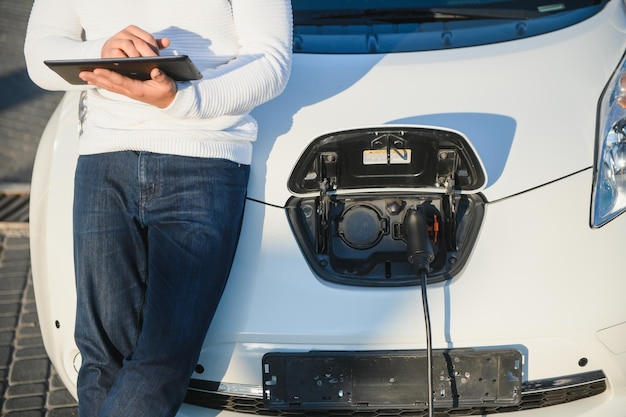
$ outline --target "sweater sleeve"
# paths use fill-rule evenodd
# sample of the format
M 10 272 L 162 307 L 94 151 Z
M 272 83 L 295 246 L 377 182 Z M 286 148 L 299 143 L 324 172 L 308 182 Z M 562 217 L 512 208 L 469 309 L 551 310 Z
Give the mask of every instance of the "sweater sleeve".
M 52 90 L 75 90 L 91 88 L 86 85 L 75 85 L 69 84 L 43 63 L 44 60 L 63 59 L 99 58 L 101 49 L 106 39 L 86 41 L 82 39 L 83 30 L 78 15 L 75 0 L 35 0 L 31 12 L 26 32 L 24 51 L 28 74 L 33 81 L 43 89 Z
M 172 117 L 194 119 L 207 119 L 227 115 L 240 115 L 245 114 L 257 106 L 279 95 L 285 87 L 291 70 L 292 46 L 292 17 L 290 0 L 231 0 L 234 22 L 239 39 L 240 48 L 237 57 L 217 68 L 205 71 L 202 79 L 198 81 L 178 83 L 179 90 L 173 103 L 164 111 Z

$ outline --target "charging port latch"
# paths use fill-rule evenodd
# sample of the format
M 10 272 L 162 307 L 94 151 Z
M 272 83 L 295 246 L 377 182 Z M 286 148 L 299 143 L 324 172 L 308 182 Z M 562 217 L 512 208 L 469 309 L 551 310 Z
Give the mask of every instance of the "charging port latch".
M 442 186 L 445 191 L 445 197 L 442 202 L 442 209 L 444 217 L 444 228 L 447 232 L 446 239 L 447 249 L 451 251 L 458 250 L 456 235 L 457 230 L 456 219 L 456 207 L 455 203 L 456 183 L 455 179 L 459 173 L 459 159 L 458 154 L 455 150 L 449 149 L 441 149 L 438 154 L 438 172 L 437 177 L 438 183 Z
M 337 189 L 337 163 L 338 155 L 333 152 L 326 152 L 319 155 L 317 166 L 317 177 L 319 181 L 320 196 L 317 211 L 318 224 L 317 227 L 317 253 L 326 253 L 328 249 L 328 240 L 330 223 L 329 221 L 330 201 L 329 192 Z

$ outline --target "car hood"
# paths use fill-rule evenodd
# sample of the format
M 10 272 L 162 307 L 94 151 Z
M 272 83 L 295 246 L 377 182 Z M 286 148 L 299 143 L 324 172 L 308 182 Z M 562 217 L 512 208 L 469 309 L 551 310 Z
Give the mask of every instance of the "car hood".
M 491 45 L 426 52 L 356 55 L 295 54 L 291 78 L 283 94 L 255 110 L 253 114 L 259 124 L 259 135 L 255 145 L 249 191 L 249 198 L 282 207 L 291 195 L 287 183 L 294 166 L 308 144 L 318 137 L 332 132 L 380 126 L 426 126 L 454 130 L 466 136 L 478 154 L 486 171 L 487 181 L 483 194 L 489 202 L 528 190 L 591 167 L 593 163 L 598 100 L 610 76 L 618 64 L 626 45 L 626 35 L 615 35 L 624 22 L 609 24 L 612 19 L 623 19 L 623 13 L 617 13 L 616 8 L 625 6 L 620 2 L 611 2 L 602 12 L 583 22 L 562 30 L 539 36 Z

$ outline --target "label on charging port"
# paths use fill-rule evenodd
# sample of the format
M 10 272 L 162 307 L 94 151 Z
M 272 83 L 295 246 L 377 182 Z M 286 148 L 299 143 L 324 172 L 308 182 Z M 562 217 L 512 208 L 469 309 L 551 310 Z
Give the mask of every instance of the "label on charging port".
M 401 149 L 393 148 L 389 150 L 385 149 L 367 150 L 363 150 L 363 164 L 365 165 L 406 164 L 411 164 L 411 149 Z

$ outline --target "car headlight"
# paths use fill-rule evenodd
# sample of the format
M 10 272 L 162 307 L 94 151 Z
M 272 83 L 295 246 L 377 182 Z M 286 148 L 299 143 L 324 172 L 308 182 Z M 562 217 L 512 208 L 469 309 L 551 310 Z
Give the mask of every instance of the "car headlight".
M 600 100 L 599 117 L 598 121 L 597 154 L 595 164 L 593 194 L 591 212 L 591 226 L 597 228 L 612 220 L 626 210 L 626 59 L 624 59 L 608 84 Z

